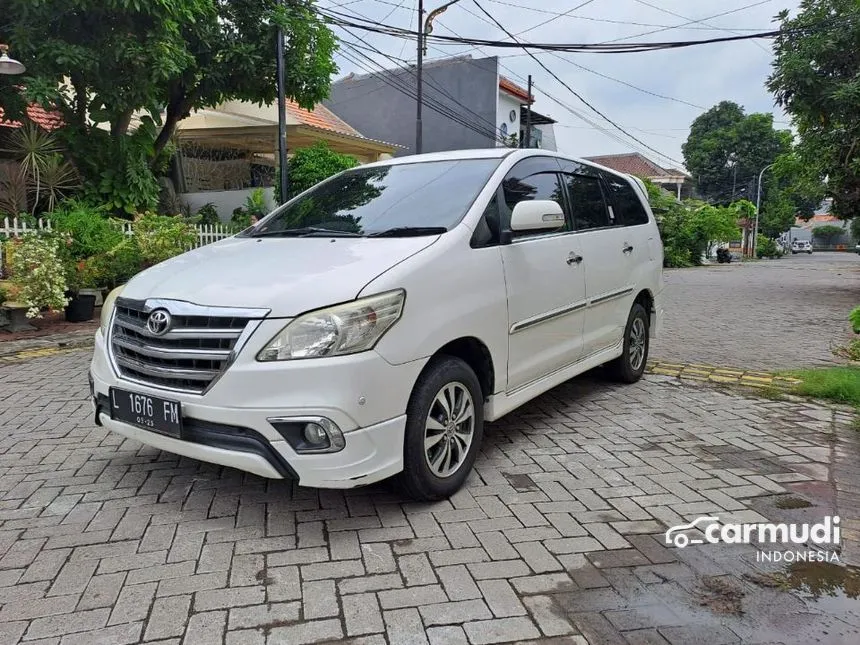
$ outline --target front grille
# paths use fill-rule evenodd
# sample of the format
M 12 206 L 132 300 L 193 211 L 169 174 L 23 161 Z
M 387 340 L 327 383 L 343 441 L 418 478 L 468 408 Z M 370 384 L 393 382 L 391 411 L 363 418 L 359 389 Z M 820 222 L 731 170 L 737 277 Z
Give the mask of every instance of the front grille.
M 184 302 L 163 300 L 137 301 L 118 298 L 111 331 L 110 345 L 113 361 L 120 375 L 128 379 L 167 389 L 198 393 L 204 392 L 224 371 L 232 359 L 236 345 L 254 319 L 263 317 L 268 311 L 205 307 Z M 161 333 L 153 333 L 147 326 L 150 314 L 160 308 L 170 314 L 169 328 Z

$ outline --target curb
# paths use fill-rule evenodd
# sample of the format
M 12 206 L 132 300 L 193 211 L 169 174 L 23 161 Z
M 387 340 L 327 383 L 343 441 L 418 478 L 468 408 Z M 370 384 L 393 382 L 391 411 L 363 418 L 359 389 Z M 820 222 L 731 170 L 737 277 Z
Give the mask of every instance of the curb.
M 9 363 L 24 360 L 49 356 L 92 347 L 94 344 L 94 338 L 88 335 L 84 337 L 69 339 L 58 341 L 54 344 L 45 345 L 44 341 L 39 344 L 34 343 L 31 347 L 29 347 L 5 354 L 0 354 L 0 364 Z M 2 352 L 2 345 L 0 345 L 0 352 Z
M 645 373 L 674 377 L 682 379 L 726 385 L 736 385 L 759 388 L 773 388 L 786 391 L 791 390 L 802 381 L 797 379 L 783 376 L 768 372 L 712 366 L 708 365 L 675 363 L 657 361 L 649 363 Z

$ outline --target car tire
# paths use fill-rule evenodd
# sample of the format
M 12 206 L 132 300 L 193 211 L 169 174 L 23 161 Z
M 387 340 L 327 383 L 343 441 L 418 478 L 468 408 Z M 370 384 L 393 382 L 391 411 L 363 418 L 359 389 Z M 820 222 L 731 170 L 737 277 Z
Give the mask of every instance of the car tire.
M 606 365 L 609 376 L 613 380 L 625 383 L 636 383 L 644 373 L 647 362 L 650 342 L 650 324 L 648 314 L 643 306 L 637 302 L 631 308 L 625 328 L 622 355 Z
M 483 437 L 483 397 L 479 380 L 470 366 L 460 359 L 448 356 L 432 359 L 418 380 L 409 399 L 404 444 L 404 469 L 400 476 L 401 487 L 412 499 L 430 501 L 447 498 L 460 489 L 471 471 Z

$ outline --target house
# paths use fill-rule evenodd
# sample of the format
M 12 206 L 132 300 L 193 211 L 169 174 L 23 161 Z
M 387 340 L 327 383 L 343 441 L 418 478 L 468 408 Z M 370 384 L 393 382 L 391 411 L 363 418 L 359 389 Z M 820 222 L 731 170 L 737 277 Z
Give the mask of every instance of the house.
M 616 171 L 648 179 L 659 186 L 676 195 L 678 199 L 691 196 L 693 187 L 691 175 L 680 169 L 665 169 L 639 153 L 623 153 L 618 154 L 588 157 L 586 159 Z
M 177 152 L 172 174 L 173 184 L 179 200 L 195 211 L 205 204 L 212 202 L 222 220 L 228 221 L 234 209 L 244 205 L 251 191 L 263 187 L 269 205 L 273 207 L 278 145 L 278 115 L 276 105 L 258 105 L 241 101 L 228 101 L 214 108 L 197 110 L 178 123 L 176 132 Z M 310 111 L 289 100 L 287 106 L 287 153 L 324 141 L 335 151 L 356 157 L 360 163 L 368 163 L 388 158 L 399 148 L 395 145 L 368 138 L 320 104 Z M 27 118 L 48 131 L 55 129 L 63 124 L 61 113 L 47 111 L 35 104 L 27 108 Z M 0 109 L 0 128 L 18 128 L 22 123 L 4 119 Z M 132 127 L 139 123 L 135 118 Z
M 832 199 L 825 199 L 815 211 L 813 217 L 808 220 L 798 219 L 787 235 L 783 235 L 780 239 L 785 242 L 797 240 L 811 241 L 815 250 L 854 250 L 855 243 L 850 230 L 850 221 L 841 219 L 832 214 Z M 842 233 L 830 239 L 817 238 L 814 234 L 815 229 L 824 226 L 834 226 L 842 229 Z
M 178 123 L 176 137 L 178 143 L 174 182 L 181 199 L 195 210 L 207 203 L 214 204 L 222 220 L 229 219 L 233 209 L 243 205 L 251 191 L 263 186 L 269 204 L 273 206 L 277 158 L 278 116 L 276 105 L 259 105 L 242 101 L 228 101 L 215 108 L 198 110 Z M 321 141 L 326 142 L 334 151 L 355 156 L 362 164 L 390 158 L 399 148 L 395 145 L 363 136 L 359 131 L 319 103 L 312 111 L 302 108 L 292 101 L 287 101 L 287 152 L 307 147 Z
M 518 146 L 525 134 L 525 107 L 534 102 L 527 90 L 501 75 L 498 57 L 474 59 L 469 55 L 424 63 L 423 84 L 424 107 L 422 117 L 423 153 L 502 146 Z M 402 147 L 394 155 L 414 154 L 416 134 L 416 73 L 414 66 L 385 70 L 378 73 L 360 75 L 352 74 L 333 83 L 330 94 L 324 105 L 368 137 L 392 142 Z M 555 138 L 552 129 L 553 119 L 532 112 L 532 146 L 555 148 Z

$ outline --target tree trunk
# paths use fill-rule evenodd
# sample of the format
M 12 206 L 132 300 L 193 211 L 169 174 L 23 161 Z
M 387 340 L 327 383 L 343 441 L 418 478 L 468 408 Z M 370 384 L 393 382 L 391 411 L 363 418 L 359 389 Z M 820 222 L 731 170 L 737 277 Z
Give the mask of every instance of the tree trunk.
M 166 146 L 175 131 L 178 122 L 189 115 L 191 106 L 196 98 L 197 89 L 188 91 L 181 85 L 175 85 L 170 92 L 170 98 L 167 105 L 163 126 L 154 143 L 154 149 L 152 162 L 154 163 Z
M 124 135 L 127 133 L 131 120 L 133 114 L 132 110 L 128 110 L 111 123 L 111 135 L 115 137 Z

